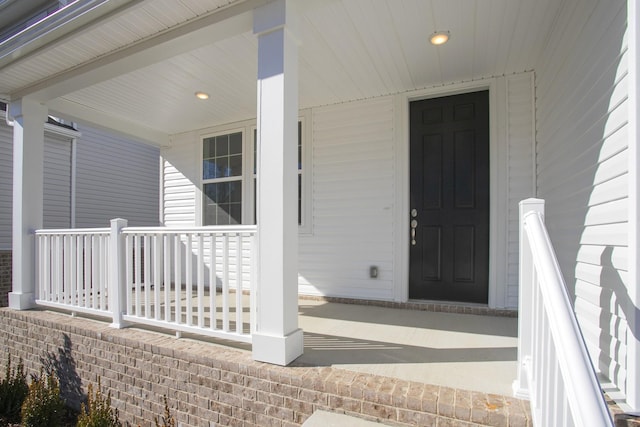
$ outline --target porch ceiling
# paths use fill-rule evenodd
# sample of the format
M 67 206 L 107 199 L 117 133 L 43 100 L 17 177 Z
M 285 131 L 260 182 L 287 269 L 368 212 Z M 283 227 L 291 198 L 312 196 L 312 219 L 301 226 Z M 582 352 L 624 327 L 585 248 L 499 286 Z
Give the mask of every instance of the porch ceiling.
M 125 130 L 129 128 L 147 139 L 254 117 L 256 106 L 257 42 L 250 29 L 251 8 L 263 2 L 259 0 L 157 0 L 129 1 L 121 0 L 111 4 L 109 13 L 56 37 L 32 52 L 10 46 L 11 39 L 0 45 L 0 98 L 11 99 L 31 94 L 48 102 L 51 110 L 69 118 L 98 122 Z M 555 0 L 325 0 L 306 0 L 298 2 L 300 17 L 300 107 L 304 108 L 359 99 L 534 69 L 546 43 L 562 1 Z M 433 47 L 427 39 L 434 30 L 450 30 L 452 39 L 445 46 Z M 203 102 L 193 97 L 196 91 L 208 92 L 212 98 Z M 211 31 L 225 22 L 229 24 L 223 31 Z M 215 23 L 225 13 L 233 19 Z

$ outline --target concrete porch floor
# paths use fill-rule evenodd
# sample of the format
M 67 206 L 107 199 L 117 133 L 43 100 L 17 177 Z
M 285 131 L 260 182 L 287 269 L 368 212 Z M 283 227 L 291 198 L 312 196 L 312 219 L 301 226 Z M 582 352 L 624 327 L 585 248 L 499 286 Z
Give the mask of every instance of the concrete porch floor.
M 330 366 L 347 370 L 460 389 L 511 396 L 511 387 L 516 375 L 517 347 L 517 318 L 427 311 L 330 302 L 301 299 L 299 303 L 299 324 L 305 335 L 305 353 L 293 363 L 299 366 Z

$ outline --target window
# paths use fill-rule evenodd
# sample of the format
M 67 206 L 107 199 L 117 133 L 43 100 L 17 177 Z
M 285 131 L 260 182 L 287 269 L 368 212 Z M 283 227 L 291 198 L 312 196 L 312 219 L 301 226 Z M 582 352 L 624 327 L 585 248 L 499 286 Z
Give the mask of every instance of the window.
M 203 225 L 225 225 L 242 223 L 242 191 L 243 135 L 241 131 L 233 133 L 204 138 L 203 143 L 203 168 L 202 172 L 203 186 Z
M 256 175 L 257 143 L 257 133 L 255 121 L 248 121 L 237 124 L 232 127 L 218 128 L 202 138 L 202 188 L 201 225 L 211 225 L 256 224 L 257 179 Z M 298 223 L 300 233 L 311 233 L 310 214 L 311 193 L 310 184 L 310 147 L 306 146 L 310 138 L 310 131 L 305 124 L 311 122 L 303 113 L 298 123 Z M 244 138 L 249 134 L 253 138 Z

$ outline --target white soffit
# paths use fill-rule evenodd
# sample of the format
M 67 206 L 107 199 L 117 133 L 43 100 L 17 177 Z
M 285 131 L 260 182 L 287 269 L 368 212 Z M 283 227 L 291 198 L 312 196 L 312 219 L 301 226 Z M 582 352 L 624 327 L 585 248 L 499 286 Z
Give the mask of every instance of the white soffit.
M 300 2 L 300 104 L 302 108 L 336 103 L 534 69 L 547 40 L 562 0 L 305 0 Z M 124 119 L 134 120 L 148 128 L 170 134 L 255 117 L 257 39 L 249 32 L 245 32 L 118 76 L 63 96 L 64 102 Z M 89 29 L 67 43 L 0 71 L 0 93 L 10 93 L 65 70 L 70 65 L 78 65 L 208 12 L 227 5 L 229 1 L 179 0 L 149 0 L 97 28 Z M 452 38 L 446 45 L 437 47 L 428 43 L 429 35 L 436 30 L 449 30 Z M 202 90 L 212 95 L 208 101 L 199 101 L 192 94 Z

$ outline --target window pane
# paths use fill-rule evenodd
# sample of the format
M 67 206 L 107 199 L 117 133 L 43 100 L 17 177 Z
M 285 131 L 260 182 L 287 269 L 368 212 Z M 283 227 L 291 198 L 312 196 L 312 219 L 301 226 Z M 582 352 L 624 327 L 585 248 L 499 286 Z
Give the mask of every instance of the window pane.
M 230 143 L 229 146 L 229 154 L 241 154 L 242 152 L 242 134 L 240 133 L 235 133 L 230 135 L 229 136 Z
M 203 141 L 203 158 L 210 158 L 215 156 L 215 138 L 208 138 Z
M 203 225 L 218 225 L 241 224 L 241 205 L 242 185 L 241 181 L 227 182 L 204 184 Z
M 225 174 L 225 176 L 238 176 L 242 175 L 242 155 L 233 155 L 229 157 L 228 170 L 228 174 Z
M 216 172 L 216 165 L 214 160 L 209 159 L 205 159 L 203 162 L 203 179 L 212 179 L 217 177 Z
M 229 152 L 229 140 L 228 135 L 224 135 L 214 138 L 216 139 L 215 148 L 215 155 L 218 157 L 222 156 L 226 156 Z

